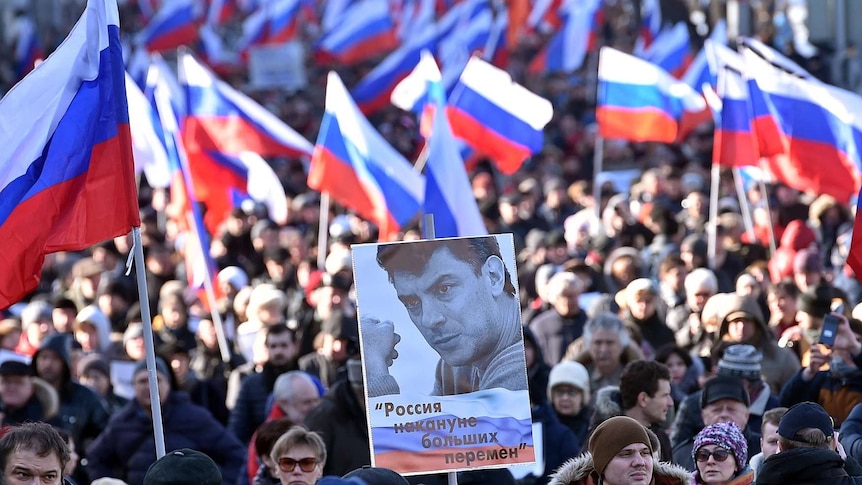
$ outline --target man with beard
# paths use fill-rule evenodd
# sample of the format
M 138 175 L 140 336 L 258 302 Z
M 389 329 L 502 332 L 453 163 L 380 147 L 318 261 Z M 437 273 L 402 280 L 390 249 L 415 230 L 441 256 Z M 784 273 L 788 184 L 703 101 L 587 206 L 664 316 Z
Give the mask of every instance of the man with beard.
M 266 405 L 268 396 L 272 392 L 276 380 L 279 375 L 290 370 L 296 370 L 297 345 L 295 341 L 293 332 L 284 325 L 276 325 L 264 328 L 265 336 L 265 344 L 268 351 L 268 358 L 259 371 L 245 378 L 242 383 L 235 405 L 231 412 L 228 422 L 228 429 L 234 433 L 244 444 L 248 445 L 254 431 L 266 419 Z

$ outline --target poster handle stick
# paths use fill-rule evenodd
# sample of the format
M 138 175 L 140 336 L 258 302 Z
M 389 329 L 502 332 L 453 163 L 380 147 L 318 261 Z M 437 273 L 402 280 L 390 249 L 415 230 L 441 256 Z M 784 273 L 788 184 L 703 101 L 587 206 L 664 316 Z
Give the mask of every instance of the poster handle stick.
M 436 235 L 434 225 L 434 214 L 424 214 L 423 219 L 423 227 L 425 239 L 435 239 Z
M 425 239 L 435 239 L 436 235 L 434 225 L 434 214 L 423 214 L 423 228 Z M 457 472 L 448 472 L 447 475 L 448 485 L 458 485 Z
M 166 454 L 164 434 L 158 386 L 153 333 L 146 279 L 143 250 L 140 227 L 132 227 L 133 248 L 140 305 L 143 324 L 145 351 L 153 425 L 157 459 L 162 457 Z
M 317 257 L 318 270 L 324 270 L 327 250 L 328 246 L 328 232 L 330 205 L 330 196 L 328 191 L 322 191 L 320 199 L 320 208 Z

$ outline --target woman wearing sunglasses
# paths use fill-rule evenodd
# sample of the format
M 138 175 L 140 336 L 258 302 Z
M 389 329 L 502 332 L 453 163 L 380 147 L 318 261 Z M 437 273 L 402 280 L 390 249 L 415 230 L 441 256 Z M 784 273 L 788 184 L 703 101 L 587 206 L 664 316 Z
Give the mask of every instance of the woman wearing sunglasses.
M 321 478 L 326 459 L 326 450 L 325 443 L 319 435 L 301 426 L 294 426 L 278 439 L 272 449 L 270 456 L 276 467 L 277 475 L 282 485 L 312 485 Z
M 750 485 L 754 480 L 754 472 L 748 468 L 747 442 L 740 428 L 734 422 L 721 422 L 707 426 L 700 431 L 695 439 L 693 449 L 693 456 L 696 467 L 694 478 L 696 485 Z

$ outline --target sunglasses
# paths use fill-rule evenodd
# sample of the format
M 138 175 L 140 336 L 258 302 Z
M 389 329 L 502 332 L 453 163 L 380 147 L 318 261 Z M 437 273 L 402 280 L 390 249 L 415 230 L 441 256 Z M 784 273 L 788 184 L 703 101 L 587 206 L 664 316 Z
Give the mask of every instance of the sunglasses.
M 702 449 L 696 452 L 695 456 L 696 462 L 706 462 L 709 460 L 710 456 L 714 457 L 716 462 L 723 462 L 727 460 L 731 453 L 727 450 L 720 448 L 718 448 L 711 452 L 707 450 Z
M 286 472 L 293 472 L 297 464 L 303 472 L 312 472 L 319 461 L 312 457 L 304 458 L 297 460 L 287 457 L 281 457 L 278 462 L 278 465 L 281 471 Z

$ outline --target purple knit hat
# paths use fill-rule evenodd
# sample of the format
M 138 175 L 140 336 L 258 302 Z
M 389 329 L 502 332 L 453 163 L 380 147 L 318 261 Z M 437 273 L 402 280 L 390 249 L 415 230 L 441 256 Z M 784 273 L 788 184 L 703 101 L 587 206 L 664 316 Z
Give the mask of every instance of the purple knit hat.
M 696 464 L 695 456 L 696 452 L 702 447 L 706 445 L 716 445 L 726 449 L 733 453 L 739 472 L 745 470 L 747 465 L 747 440 L 736 423 L 730 422 L 721 422 L 707 426 L 701 430 L 695 438 L 692 450 L 692 458 Z

